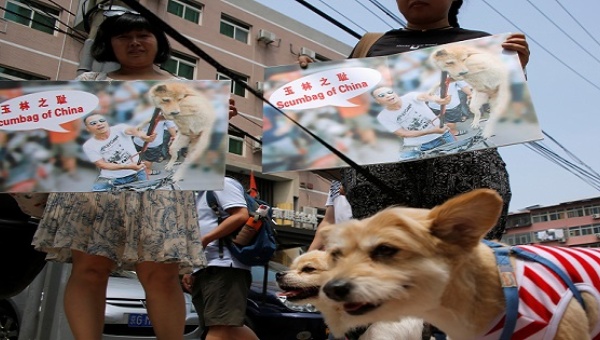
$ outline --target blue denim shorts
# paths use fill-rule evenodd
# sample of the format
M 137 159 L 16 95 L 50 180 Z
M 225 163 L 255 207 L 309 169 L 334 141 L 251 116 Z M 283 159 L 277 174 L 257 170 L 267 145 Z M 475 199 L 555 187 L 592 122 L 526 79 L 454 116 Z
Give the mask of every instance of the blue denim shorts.
M 148 178 L 145 170 L 141 170 L 134 174 L 119 178 L 111 178 L 99 177 L 96 181 L 93 186 L 92 191 L 108 191 L 112 189 L 116 185 L 126 184 L 131 182 L 148 180 Z

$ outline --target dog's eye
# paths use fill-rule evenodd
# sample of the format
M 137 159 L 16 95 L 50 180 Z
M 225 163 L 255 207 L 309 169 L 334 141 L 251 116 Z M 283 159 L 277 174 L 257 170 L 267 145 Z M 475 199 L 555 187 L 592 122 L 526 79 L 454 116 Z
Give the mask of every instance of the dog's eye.
M 316 269 L 312 267 L 308 266 L 304 266 L 306 267 L 303 267 L 301 271 L 304 273 L 310 273 L 315 271 Z
M 163 99 L 162 101 L 166 103 L 170 102 L 172 100 L 168 99 Z
M 378 246 L 371 252 L 371 258 L 376 259 L 386 259 L 392 257 L 396 254 L 398 253 L 399 249 L 388 245 L 383 244 Z

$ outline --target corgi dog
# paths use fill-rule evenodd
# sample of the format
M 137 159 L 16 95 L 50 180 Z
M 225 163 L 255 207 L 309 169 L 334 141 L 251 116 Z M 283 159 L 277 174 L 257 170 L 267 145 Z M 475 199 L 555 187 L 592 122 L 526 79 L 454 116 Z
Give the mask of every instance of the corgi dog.
M 502 199 L 493 189 L 478 189 L 455 197 L 432 209 L 390 207 L 364 220 L 352 220 L 339 225 L 325 226 L 322 233 L 326 241 L 328 264 L 328 281 L 322 285 L 320 299 L 328 299 L 343 311 L 342 319 L 349 324 L 364 324 L 407 317 L 420 318 L 442 330 L 453 340 L 472 339 L 597 339 L 600 333 L 599 313 L 600 307 L 600 252 L 594 249 L 535 246 L 521 246 L 493 248 L 481 241 L 488 230 L 495 225 L 502 209 Z M 503 255 L 502 249 L 507 250 L 505 261 L 498 265 L 496 259 Z M 518 295 L 505 297 L 505 290 L 514 290 Z M 523 253 L 539 262 L 519 257 L 518 253 Z

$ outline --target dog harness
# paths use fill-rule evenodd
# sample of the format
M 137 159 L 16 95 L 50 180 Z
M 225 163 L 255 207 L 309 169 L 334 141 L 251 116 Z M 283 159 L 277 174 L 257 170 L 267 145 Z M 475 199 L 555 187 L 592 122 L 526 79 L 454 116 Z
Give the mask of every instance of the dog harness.
M 559 324 L 571 300 L 575 298 L 585 308 L 580 292 L 586 292 L 592 294 L 600 308 L 600 250 L 592 248 L 578 248 L 537 246 L 520 246 L 510 247 L 486 241 L 488 245 L 494 249 L 498 263 L 507 305 L 506 312 L 494 321 L 486 334 L 476 339 L 483 340 L 512 339 L 517 340 L 525 339 L 542 340 L 554 339 Z M 600 319 L 591 333 L 593 339 L 600 340 Z M 516 270 L 513 271 L 508 255 L 516 255 Z

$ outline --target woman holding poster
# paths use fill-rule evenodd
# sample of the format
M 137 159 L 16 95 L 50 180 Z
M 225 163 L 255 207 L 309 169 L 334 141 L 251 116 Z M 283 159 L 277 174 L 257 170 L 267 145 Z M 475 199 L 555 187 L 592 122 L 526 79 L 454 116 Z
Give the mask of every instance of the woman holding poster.
M 476 188 L 492 188 L 500 193 L 504 201 L 503 213 L 497 225 L 487 235 L 487 239 L 500 239 L 504 230 L 511 194 L 507 171 L 504 163 L 496 149 L 489 149 L 412 162 L 372 165 L 366 166 L 369 172 L 383 180 L 395 191 L 395 195 L 384 191 L 358 173 L 354 168 L 342 168 L 342 181 L 355 218 L 365 218 L 386 207 L 399 204 L 412 207 L 431 208 L 462 192 L 470 191 Z M 463 0 L 435 0 L 425 1 L 397 0 L 397 6 L 407 21 L 407 27 L 386 32 L 367 50 L 365 55 L 357 55 L 356 57 L 384 56 L 432 46 L 489 36 L 486 32 L 463 29 L 459 27 L 457 16 Z M 517 52 L 523 69 L 529 60 L 529 49 L 524 34 L 512 34 L 502 45 L 504 49 Z M 305 56 L 300 56 L 299 61 L 301 67 L 305 67 L 311 60 Z M 354 49 L 361 52 L 363 45 L 359 43 Z
M 202 247 L 193 191 L 165 190 L 161 191 L 131 192 L 62 193 L 50 194 L 43 216 L 33 240 L 36 249 L 47 253 L 47 260 L 73 263 L 72 271 L 65 289 L 64 309 L 75 339 L 101 339 L 103 330 L 106 290 L 110 272 L 118 268 L 135 270 L 145 291 L 148 315 L 158 339 L 182 339 L 185 323 L 185 302 L 179 282 L 179 273 L 191 273 L 193 267 L 203 267 L 206 263 Z M 165 33 L 136 12 L 108 9 L 103 13 L 107 18 L 99 27 L 92 49 L 92 55 L 100 62 L 115 61 L 120 64 L 120 69 L 109 73 L 88 72 L 79 76 L 77 80 L 163 80 L 176 78 L 154 65 L 169 60 L 170 47 Z M 85 120 L 87 124 L 103 125 L 103 116 L 96 114 Z M 234 103 L 230 100 L 230 117 L 236 114 Z

